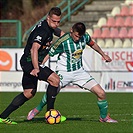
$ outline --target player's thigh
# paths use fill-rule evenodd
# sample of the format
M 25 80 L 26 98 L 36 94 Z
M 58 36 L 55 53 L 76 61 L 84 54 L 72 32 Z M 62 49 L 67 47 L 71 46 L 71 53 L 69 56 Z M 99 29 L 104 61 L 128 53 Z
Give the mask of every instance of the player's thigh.
M 61 88 L 62 88 L 69 84 L 73 79 L 73 73 L 72 72 L 60 71 L 55 72 L 57 73 L 57 74 L 60 78 L 60 84 Z
M 38 79 L 43 81 L 47 81 L 48 77 L 53 73 L 54 73 L 51 69 L 45 66 L 44 68 L 40 67 L 39 68 L 40 72 L 38 74 Z
M 78 85 L 81 89 L 82 88 L 89 90 L 94 86 L 98 84 L 97 82 L 89 73 L 82 69 L 77 70 L 79 71 L 75 71 L 74 76 L 75 77 L 73 83 L 74 84 Z
M 37 88 L 37 83 L 38 81 L 37 77 L 31 75 L 24 72 L 23 74 L 22 81 L 22 85 L 24 90 L 28 89 L 32 89 L 36 90 Z
M 40 67 L 40 72 L 38 74 L 38 79 L 44 81 L 48 82 L 49 83 L 53 86 L 54 86 L 58 87 L 60 82 L 60 79 L 58 75 L 53 71 L 49 68 L 45 66 L 44 68 Z
M 95 79 L 91 79 L 87 81 L 82 87 L 87 90 L 92 91 L 92 88 L 98 85 L 97 81 Z

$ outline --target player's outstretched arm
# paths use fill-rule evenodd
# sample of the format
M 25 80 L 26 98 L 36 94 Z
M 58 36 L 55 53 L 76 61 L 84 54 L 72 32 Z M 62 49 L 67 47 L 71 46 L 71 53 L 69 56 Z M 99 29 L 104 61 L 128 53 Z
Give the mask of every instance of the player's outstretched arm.
M 97 52 L 104 58 L 106 62 L 111 62 L 113 60 L 107 55 L 106 55 L 98 45 L 98 44 L 94 42 L 94 45 L 90 47 L 93 49 Z

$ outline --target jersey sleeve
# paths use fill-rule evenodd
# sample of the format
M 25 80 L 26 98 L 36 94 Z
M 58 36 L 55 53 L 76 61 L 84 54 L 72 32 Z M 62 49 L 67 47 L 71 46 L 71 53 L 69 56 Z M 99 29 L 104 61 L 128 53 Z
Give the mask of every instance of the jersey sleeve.
M 32 35 L 32 43 L 36 42 L 40 44 L 41 45 L 43 45 L 44 41 L 47 39 L 47 35 L 46 31 L 44 31 L 43 27 L 38 25 L 36 27 L 32 32 L 33 32 Z
M 93 41 L 88 33 L 85 33 L 86 40 L 86 44 L 89 46 L 93 46 L 94 45 L 94 41 Z
M 49 55 L 52 56 L 62 53 L 63 53 L 63 47 L 60 37 L 52 46 L 49 52 Z

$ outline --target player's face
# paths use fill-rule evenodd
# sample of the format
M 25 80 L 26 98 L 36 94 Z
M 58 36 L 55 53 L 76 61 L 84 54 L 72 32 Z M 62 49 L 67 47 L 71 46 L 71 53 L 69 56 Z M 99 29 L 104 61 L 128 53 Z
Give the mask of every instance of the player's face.
M 74 42 L 78 42 L 82 36 L 80 36 L 78 32 L 71 31 L 71 36 Z
M 61 19 L 61 16 L 53 15 L 52 16 L 48 16 L 47 19 L 47 21 L 50 27 L 54 29 L 58 27 Z

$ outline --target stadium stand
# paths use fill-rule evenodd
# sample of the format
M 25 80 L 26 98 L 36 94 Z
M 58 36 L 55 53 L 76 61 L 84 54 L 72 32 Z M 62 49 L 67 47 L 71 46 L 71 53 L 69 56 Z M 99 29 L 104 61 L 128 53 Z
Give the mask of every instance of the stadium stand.
M 113 16 L 117 16 L 115 15 L 120 14 L 120 7 L 118 6 L 116 6 L 112 9 L 111 14 Z
M 103 39 L 97 39 L 97 44 L 102 48 L 106 47 L 105 46 L 105 43 Z
M 119 32 L 118 28 L 114 27 L 110 28 L 110 38 L 112 39 L 119 38 Z
M 127 47 L 125 48 L 133 47 L 133 1 L 125 0 L 125 2 L 120 4 L 119 6 L 115 6 L 110 13 L 111 14 L 107 13 L 106 17 L 103 18 L 103 17 L 100 18 L 97 23 L 97 31 L 93 26 L 93 31 L 92 36 L 94 36 L 98 43 L 100 43 L 101 47 L 109 48 L 114 47 L 114 48 Z M 101 40 L 102 38 L 103 40 L 103 41 Z
M 121 9 L 119 14 L 116 15 L 118 16 L 128 16 L 129 14 L 129 6 L 127 4 L 123 3 L 121 5 Z
M 133 1 L 131 0 L 125 0 L 125 4 L 129 5 L 133 5 Z
M 121 27 L 119 33 L 119 38 L 124 39 L 128 37 L 127 34 L 128 36 L 128 32 L 126 27 Z
M 120 16 L 116 16 L 115 19 L 115 27 L 123 27 L 124 25 L 125 20 L 124 17 Z
M 115 39 L 114 42 L 114 48 L 119 48 L 123 47 L 123 44 L 121 39 Z
M 124 18 L 126 19 L 125 20 L 124 25 L 126 27 L 133 27 L 133 17 L 129 16 L 128 16 Z
M 127 38 L 132 39 L 133 41 L 133 27 L 129 29 L 128 32 Z
M 133 4 L 131 5 L 129 5 L 129 15 L 132 16 L 133 16 Z
M 101 38 L 104 39 L 110 38 L 110 31 L 109 27 L 103 27 L 102 30 Z
M 98 21 L 97 25 L 100 27 L 101 27 L 107 23 L 107 19 L 105 17 L 101 17 Z
M 101 38 L 101 29 L 98 27 L 94 26 L 93 31 L 92 38 L 97 39 L 97 38 Z
M 125 39 L 123 43 L 123 48 L 131 48 L 132 47 L 132 43 L 130 39 Z
M 113 48 L 114 46 L 113 40 L 111 39 L 106 39 L 105 44 L 105 48 Z
M 107 14 L 107 22 L 104 26 L 103 24 L 103 27 L 114 27 L 115 25 L 115 20 L 114 16 L 110 15 L 112 14 Z

